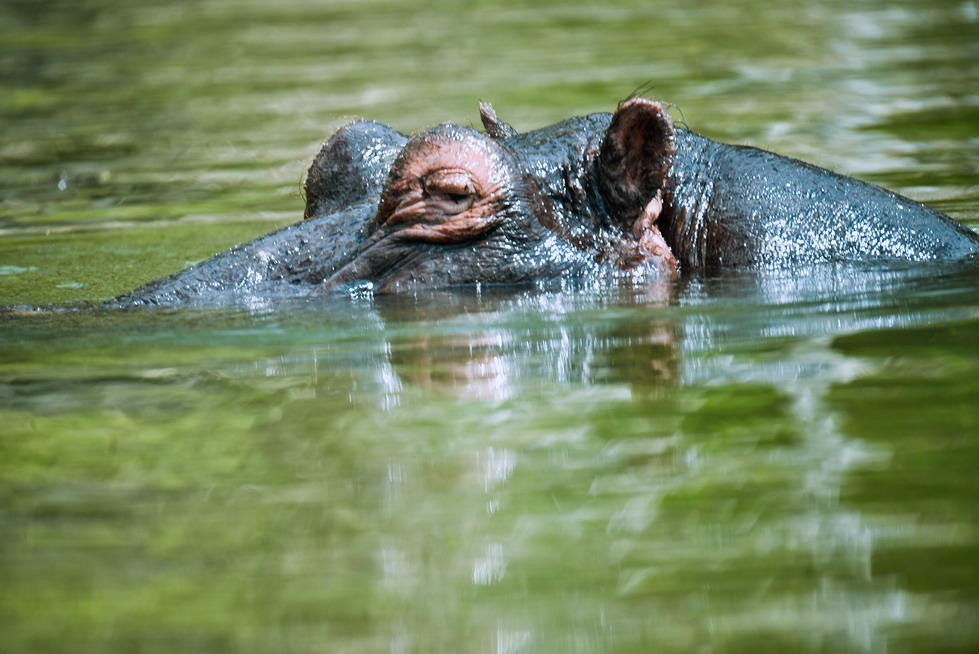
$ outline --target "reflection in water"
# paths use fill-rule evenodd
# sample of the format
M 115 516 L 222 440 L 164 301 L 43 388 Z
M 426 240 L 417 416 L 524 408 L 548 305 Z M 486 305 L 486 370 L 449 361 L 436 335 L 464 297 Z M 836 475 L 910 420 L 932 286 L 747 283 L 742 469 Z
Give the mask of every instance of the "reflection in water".
M 967 304 L 958 309 L 944 305 L 936 295 L 970 288 L 979 278 L 977 267 L 944 264 L 878 268 L 834 265 L 813 269 L 803 276 L 786 273 L 727 275 L 722 278 L 684 280 L 684 286 L 670 290 L 671 309 L 658 298 L 651 305 L 645 292 L 620 289 L 614 300 L 632 308 L 629 316 L 609 315 L 608 287 L 597 293 L 500 292 L 499 298 L 448 294 L 418 297 L 412 311 L 424 314 L 426 319 L 387 342 L 385 313 L 398 322 L 406 310 L 401 298 L 378 298 L 377 306 L 354 297 L 355 319 L 361 330 L 378 335 L 371 381 L 360 380 L 382 390 L 388 406 L 398 406 L 397 395 L 410 386 L 442 390 L 460 398 L 505 400 L 517 396 L 524 385 L 538 379 L 563 384 L 627 383 L 633 393 L 678 384 L 697 384 L 709 380 L 770 382 L 820 374 L 821 370 L 863 365 L 840 357 L 837 363 L 825 351 L 833 334 L 862 330 L 900 328 L 929 322 L 974 317 L 975 309 Z M 728 348 L 740 341 L 750 344 L 759 338 L 787 341 L 805 338 L 798 362 L 739 360 Z M 737 312 L 737 322 L 731 322 L 729 312 Z M 508 324 L 517 315 L 524 323 Z M 836 374 L 841 379 L 860 371 Z M 722 358 L 711 355 L 724 350 Z
M 400 369 L 411 384 L 426 388 L 441 388 L 460 398 L 504 400 L 512 396 L 514 383 L 514 371 L 510 369 L 507 358 L 502 352 L 508 349 L 504 339 L 509 337 L 504 333 L 499 331 L 492 333 L 481 333 L 443 336 L 433 339 L 425 334 L 401 345 L 392 358 L 396 369 Z
M 502 580 L 506 570 L 507 560 L 504 551 L 503 545 L 499 543 L 490 543 L 482 554 L 473 564 L 472 575 L 472 580 L 475 585 L 488 585 Z
M 410 609 L 421 595 L 438 605 L 463 586 L 497 590 L 499 602 L 483 598 L 489 614 L 466 614 L 454 606 L 444 618 L 461 621 L 500 651 L 533 651 L 555 638 L 556 616 L 536 603 L 522 616 L 509 605 L 528 601 L 521 589 L 538 584 L 536 572 L 545 569 L 561 610 L 577 612 L 567 643 L 580 639 L 592 648 L 616 650 L 616 643 L 642 643 L 653 621 L 658 638 L 682 647 L 703 641 L 738 643 L 760 632 L 807 635 L 806 647 L 886 651 L 894 629 L 921 629 L 935 612 L 928 599 L 873 567 L 882 535 L 890 548 L 928 542 L 937 536 L 912 516 L 887 515 L 844 499 L 844 488 L 862 474 L 890 474 L 895 445 L 853 434 L 847 425 L 853 419 L 833 398 L 835 389 L 882 374 L 884 361 L 841 352 L 833 344 L 840 333 L 900 329 L 977 316 L 974 268 L 925 270 L 829 270 L 824 276 L 693 280 L 666 306 L 625 297 L 582 294 L 502 293 L 495 297 L 441 296 L 432 305 L 417 296 L 410 310 L 402 299 L 359 304 L 351 321 L 367 331 L 367 347 L 316 346 L 314 368 L 353 370 L 351 402 L 373 397 L 383 412 L 370 423 L 401 444 L 401 454 L 388 460 L 381 508 L 388 521 L 376 551 L 379 587 L 403 599 L 411 619 L 442 625 L 438 616 Z M 400 623 L 391 630 L 391 649 L 410 652 L 437 643 Z M 611 594 L 579 595 L 590 578 L 613 589 Z M 316 378 L 317 393 L 336 393 L 331 384 Z M 623 611 L 623 603 L 646 607 L 640 616 Z M 278 377 L 296 375 L 297 370 L 266 368 Z M 945 535 L 942 546 L 964 543 L 959 536 Z M 744 580 L 745 571 L 760 565 L 765 571 Z M 453 502 L 431 506 L 444 491 Z

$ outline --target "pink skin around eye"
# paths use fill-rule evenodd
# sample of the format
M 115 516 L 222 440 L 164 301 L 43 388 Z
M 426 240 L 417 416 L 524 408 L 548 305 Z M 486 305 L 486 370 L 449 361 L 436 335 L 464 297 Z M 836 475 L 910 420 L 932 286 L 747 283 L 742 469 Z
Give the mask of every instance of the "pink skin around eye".
M 425 177 L 424 182 L 425 190 L 430 194 L 475 195 L 479 190 L 477 183 L 467 169 L 461 168 L 453 169 L 439 169 Z
M 479 187 L 467 170 L 458 168 L 437 170 L 424 178 L 423 185 L 427 200 L 434 212 L 440 212 L 447 216 L 456 215 L 469 210 L 478 199 L 480 193 Z
M 482 138 L 436 138 L 439 134 L 432 134 L 406 147 L 398 174 L 389 185 L 378 211 L 378 222 L 386 227 L 404 226 L 399 233 L 400 237 L 435 242 L 452 242 L 471 238 L 496 225 L 500 220 L 495 214 L 496 205 L 507 186 L 507 173 L 494 143 Z

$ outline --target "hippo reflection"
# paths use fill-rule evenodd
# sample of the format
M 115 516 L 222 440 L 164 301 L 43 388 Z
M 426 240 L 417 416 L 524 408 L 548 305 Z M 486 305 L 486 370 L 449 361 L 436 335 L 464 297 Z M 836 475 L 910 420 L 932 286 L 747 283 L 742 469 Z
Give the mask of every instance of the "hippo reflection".
M 661 103 L 635 97 L 620 104 L 615 113 L 575 117 L 532 132 L 520 133 L 501 121 L 487 103 L 479 107 L 485 133 L 445 123 L 409 138 L 378 122 L 358 121 L 340 128 L 316 156 L 305 181 L 306 207 L 303 221 L 227 251 L 183 271 L 115 299 L 110 305 L 168 304 L 225 297 L 286 296 L 366 288 L 379 293 L 430 287 L 554 280 L 663 280 L 684 273 L 795 268 L 827 262 L 950 260 L 979 257 L 979 236 L 944 214 L 882 188 L 759 149 L 718 143 L 675 126 Z

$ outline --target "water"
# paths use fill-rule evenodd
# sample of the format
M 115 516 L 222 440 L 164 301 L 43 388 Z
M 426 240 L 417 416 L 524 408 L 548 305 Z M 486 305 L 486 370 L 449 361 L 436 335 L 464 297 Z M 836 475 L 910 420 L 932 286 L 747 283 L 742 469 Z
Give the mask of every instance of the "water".
M 22 314 L 0 319 L 0 652 L 321 652 L 975 651 L 979 645 L 979 485 L 979 272 L 974 267 L 933 265 L 883 268 L 822 268 L 789 274 L 685 279 L 662 288 L 473 290 L 397 297 L 352 297 L 215 309 Z M 606 111 L 643 84 L 692 129 L 718 139 L 762 146 L 886 185 L 979 228 L 979 10 L 974 2 L 753 3 L 466 3 L 178 1 L 150 2 L 8 0 L 0 15 L 0 304 L 60 303 L 109 297 L 301 216 L 300 180 L 322 139 L 351 116 L 375 117 L 407 132 L 444 121 L 474 124 L 478 98 L 492 100 L 503 119 L 524 130 L 587 111 Z

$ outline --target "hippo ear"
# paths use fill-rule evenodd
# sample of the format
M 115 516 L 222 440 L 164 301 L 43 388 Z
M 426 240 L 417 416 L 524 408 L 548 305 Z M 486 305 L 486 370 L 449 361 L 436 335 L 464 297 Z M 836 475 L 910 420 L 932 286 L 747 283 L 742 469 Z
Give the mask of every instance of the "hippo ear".
M 481 120 L 487 135 L 494 139 L 503 139 L 517 136 L 518 132 L 512 127 L 498 118 L 495 110 L 489 102 L 484 101 L 480 101 L 479 106 Z
M 619 105 L 606 132 L 598 158 L 599 178 L 601 191 L 611 210 L 612 216 L 630 224 L 663 187 L 675 153 L 675 133 L 673 125 L 663 106 L 651 100 L 643 98 L 632 98 Z

